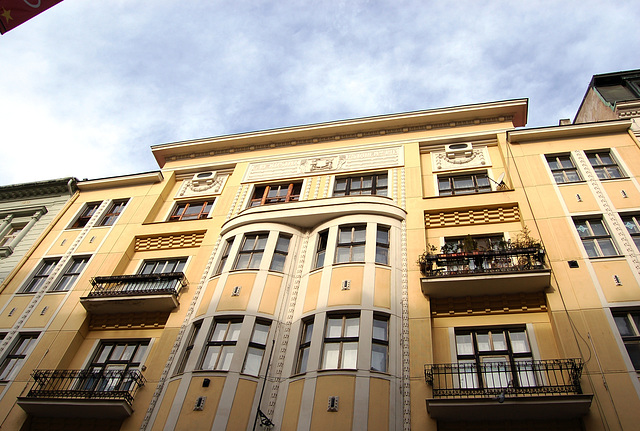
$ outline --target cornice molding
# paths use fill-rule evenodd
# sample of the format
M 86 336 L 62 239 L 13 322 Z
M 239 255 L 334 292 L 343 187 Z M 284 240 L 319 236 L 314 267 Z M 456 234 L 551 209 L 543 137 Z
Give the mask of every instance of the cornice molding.
M 21 200 L 32 198 L 69 194 L 77 191 L 76 179 L 72 177 L 45 181 L 17 184 L 0 187 L 0 201 Z
M 575 138 L 580 137 L 604 134 L 626 132 L 631 126 L 631 121 L 626 119 L 602 122 L 574 124 L 563 126 L 558 126 L 530 129 L 507 131 L 507 141 L 513 144 L 544 140 L 555 139 Z
M 152 151 L 161 168 L 167 162 L 272 149 L 301 145 L 367 138 L 388 135 L 393 135 L 432 130 L 510 121 L 514 127 L 524 126 L 526 122 L 527 108 L 527 99 L 506 101 L 389 115 L 278 129 L 171 143 L 152 146 Z
M 89 180 L 78 182 L 78 188 L 82 191 L 87 191 L 111 188 L 133 186 L 158 183 L 162 181 L 164 177 L 160 171 L 154 171 L 152 172 L 130 175 Z

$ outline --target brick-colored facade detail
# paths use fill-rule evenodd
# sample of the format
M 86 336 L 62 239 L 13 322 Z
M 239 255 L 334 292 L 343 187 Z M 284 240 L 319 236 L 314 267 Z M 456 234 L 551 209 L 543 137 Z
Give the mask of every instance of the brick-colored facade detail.
M 156 236 L 140 237 L 136 237 L 135 242 L 135 251 L 142 251 L 157 250 L 179 248 L 187 248 L 200 246 L 204 238 L 206 231 L 202 231 L 198 232 L 195 232 L 179 234 L 173 234 Z
M 433 228 L 453 226 L 472 225 L 495 223 L 513 222 L 520 221 L 521 216 L 517 203 L 509 206 L 504 206 L 489 208 L 478 208 L 466 210 L 451 210 L 444 212 L 440 211 L 434 212 L 425 211 L 425 228 Z

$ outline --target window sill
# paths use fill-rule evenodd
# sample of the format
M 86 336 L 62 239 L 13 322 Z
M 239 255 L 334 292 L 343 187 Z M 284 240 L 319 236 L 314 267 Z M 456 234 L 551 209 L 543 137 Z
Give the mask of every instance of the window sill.
M 623 255 L 614 255 L 612 256 L 604 256 L 588 257 L 589 260 L 611 260 L 613 261 L 625 259 L 625 256 Z
M 570 182 L 558 183 L 556 181 L 556 185 L 561 186 L 565 186 L 579 184 L 585 184 L 586 182 L 586 180 L 581 180 L 579 181 Z
M 630 179 L 630 177 L 624 176 L 626 177 L 613 178 L 609 178 L 601 179 L 603 178 L 598 178 L 600 181 L 609 182 L 621 181 Z
M 428 196 L 422 198 L 424 199 L 432 199 L 447 198 L 462 197 L 466 197 L 479 195 L 498 194 L 496 193 L 511 192 L 515 190 L 516 189 L 510 188 L 509 189 L 499 190 L 494 190 L 483 192 L 470 193 L 466 194 L 446 195 L 442 195 Z

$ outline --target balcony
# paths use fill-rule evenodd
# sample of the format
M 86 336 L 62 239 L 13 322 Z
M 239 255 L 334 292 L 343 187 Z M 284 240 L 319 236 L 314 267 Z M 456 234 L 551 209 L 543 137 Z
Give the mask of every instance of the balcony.
M 133 412 L 132 406 L 135 395 L 139 388 L 144 386 L 145 380 L 141 373 L 137 370 L 110 370 L 106 371 L 80 370 L 36 370 L 32 373 L 33 383 L 26 396 L 18 397 L 18 405 L 27 413 L 32 416 L 53 417 L 114 418 L 124 419 L 130 416 Z
M 181 289 L 189 283 L 183 273 L 167 273 L 161 274 L 108 276 L 96 277 L 91 280 L 92 288 L 87 296 L 79 299 L 87 311 L 93 314 L 104 314 L 150 312 L 168 312 L 174 309 L 179 305 L 178 298 Z
M 451 297 L 504 294 L 543 291 L 550 283 L 550 269 L 546 268 L 544 262 L 545 253 L 544 249 L 535 247 L 527 248 L 509 248 L 503 249 L 453 253 L 427 254 L 421 256 L 419 261 L 421 272 L 424 277 L 421 281 L 423 294 L 434 297 Z
M 560 359 L 556 360 L 522 360 L 513 362 L 461 363 L 425 365 L 425 380 L 433 389 L 433 398 L 426 400 L 428 412 L 432 418 L 439 420 L 496 420 L 539 420 L 572 419 L 578 418 L 588 413 L 593 395 L 582 393 L 580 382 L 583 365 L 580 359 Z

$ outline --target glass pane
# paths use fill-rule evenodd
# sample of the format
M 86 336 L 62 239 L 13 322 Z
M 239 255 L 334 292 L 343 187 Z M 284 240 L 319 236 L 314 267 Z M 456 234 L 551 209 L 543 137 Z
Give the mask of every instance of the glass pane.
M 636 326 L 636 328 L 640 328 L 640 312 L 632 312 L 631 315 L 632 319 Z
M 620 171 L 617 167 L 607 167 L 607 171 L 611 179 L 612 178 L 621 178 L 622 176 L 621 172 Z
M 241 254 L 238 256 L 238 260 L 236 264 L 236 269 L 247 269 L 251 258 L 251 254 Z
M 366 227 L 364 226 L 357 226 L 359 227 L 354 227 L 353 232 L 353 242 L 365 242 L 366 236 Z
M 340 338 L 342 335 L 342 318 L 329 318 L 327 322 L 325 337 L 330 338 Z
M 589 257 L 597 257 L 599 256 L 599 252 L 597 248 L 596 249 L 595 241 L 593 240 L 583 240 L 583 244 L 587 253 Z
M 359 317 L 350 317 L 345 320 L 345 332 L 344 336 L 347 337 L 358 337 L 359 335 Z
M 489 182 L 488 177 L 484 176 L 477 176 L 476 179 L 478 186 L 482 187 L 486 187 L 490 185 Z
M 347 180 L 346 178 L 342 179 L 337 179 L 335 183 L 335 187 L 334 190 L 343 192 L 346 190 Z
M 373 184 L 373 177 L 371 176 L 367 176 L 362 178 L 362 188 L 371 188 Z
M 604 256 L 613 256 L 617 255 L 617 251 L 611 239 L 607 238 L 602 238 L 604 239 L 599 239 L 597 240 L 600 247 Z
M 554 178 L 557 183 L 563 183 L 565 182 L 565 178 L 562 172 L 554 172 L 553 175 Z
M 373 344 L 372 347 L 371 366 L 371 370 L 383 372 L 387 372 L 387 346 L 385 345 Z
M 340 347 L 339 343 L 326 343 L 324 347 L 322 365 L 322 369 L 334 369 L 338 368 L 339 348 Z
M 313 330 L 313 323 L 311 322 L 305 325 L 305 331 L 303 339 L 303 343 L 306 343 L 311 341 L 312 334 Z
M 388 264 L 389 260 L 389 252 L 388 248 L 382 247 L 377 247 L 376 250 L 376 263 L 384 264 Z
M 130 361 L 137 346 L 138 345 L 132 344 L 128 344 L 130 345 L 127 345 L 124 351 L 121 359 L 126 361 Z
M 309 352 L 309 348 L 302 348 L 300 352 L 298 368 L 298 372 L 302 373 L 306 372 L 308 363 Z
M 564 157 L 559 157 L 559 160 L 563 168 L 573 168 L 574 166 L 571 160 L 570 156 L 562 156 Z
M 243 369 L 243 373 L 258 376 L 264 350 L 250 347 L 248 348 L 246 360 Z
M 177 261 L 175 267 L 173 268 L 173 272 L 183 272 L 186 263 L 186 259 L 181 259 Z
M 621 336 L 636 336 L 634 329 L 626 314 L 621 316 L 614 316 L 614 320 Z
M 466 334 L 462 335 L 456 335 L 456 341 L 457 351 L 458 355 L 474 354 L 474 350 L 472 342 L 472 338 L 471 334 Z
M 640 370 L 640 344 L 636 343 L 625 343 L 625 346 L 635 369 L 636 370 Z
M 211 341 L 222 341 L 224 340 L 224 336 L 228 325 L 227 321 L 223 323 L 216 323 L 211 337 Z
M 322 267 L 324 264 L 325 252 L 323 251 L 319 252 L 318 251 L 316 263 L 316 268 Z
M 599 179 L 608 179 L 607 173 L 605 168 L 604 167 L 600 167 L 598 168 L 594 168 L 596 174 Z
M 270 327 L 267 325 L 257 323 L 255 326 L 251 341 L 259 344 L 266 345 L 269 329 Z
M 256 242 L 256 246 L 255 249 L 260 250 L 264 250 L 265 247 L 267 242 L 267 235 L 263 235 L 259 236 Z
M 388 182 L 387 175 L 381 175 L 377 176 L 377 181 L 376 186 L 379 187 L 387 187 Z
M 132 363 L 140 363 L 145 353 L 148 346 L 147 344 L 144 344 L 139 346 L 132 360 Z M 196 333 L 198 332 L 194 333 L 194 337 L 195 339 L 195 334 L 198 334 Z
M 493 350 L 507 350 L 505 335 L 502 331 L 497 333 L 492 333 L 493 345 Z
M 349 343 L 343 343 L 342 361 L 341 368 L 352 369 L 357 369 L 357 364 L 358 342 L 351 342 Z
M 478 333 L 476 336 L 477 344 L 479 352 L 480 351 L 490 351 L 491 349 L 489 335 L 488 333 L 482 334 Z
M 105 345 L 107 346 L 103 346 L 101 351 L 96 360 L 97 363 L 102 363 L 106 362 L 107 358 L 108 358 L 110 353 L 113 346 L 111 345 Z
M 221 348 L 221 346 L 209 346 L 204 357 L 201 369 L 212 370 Z
M 278 239 L 276 246 L 276 251 L 282 252 L 283 253 L 287 253 L 289 245 L 290 239 L 289 237 L 284 237 L 280 236 Z
M 115 346 L 109 359 L 112 360 L 120 360 L 124 351 L 125 347 L 125 345 L 120 344 Z
M 473 188 L 473 181 L 471 177 L 472 176 L 463 176 L 459 177 L 454 177 L 453 180 L 454 185 L 454 189 L 458 189 Z
M 388 341 L 388 320 L 378 319 L 374 319 L 373 324 L 373 339 L 380 340 Z
M 510 331 L 509 334 L 512 350 L 513 353 L 526 353 L 530 352 L 530 349 L 525 331 L 517 331 L 519 332 Z
M 230 367 L 233 356 L 233 351 L 234 353 L 235 346 L 223 346 L 220 354 L 220 358 L 216 367 L 217 370 L 221 370 L 228 371 Z
M 608 235 L 608 233 L 602 221 L 600 220 L 590 220 L 589 223 L 592 231 L 594 235 L 600 236 L 601 235 Z
M 550 157 L 547 158 L 548 163 L 551 170 L 556 170 L 560 168 L 560 166 L 555 157 L 550 156 Z
M 283 271 L 286 258 L 286 255 L 280 254 L 274 254 L 270 268 L 270 270 L 275 271 L 281 272 Z
M 626 227 L 630 234 L 639 233 L 640 233 L 640 229 L 638 229 L 638 226 L 634 223 L 633 218 L 626 218 L 628 219 L 623 219 L 625 227 Z
M 379 244 L 383 244 L 388 245 L 389 243 L 389 231 L 386 229 L 378 229 L 377 232 L 376 238 L 376 242 Z
M 516 364 L 517 375 L 520 387 L 532 387 L 537 386 L 537 382 L 534 370 L 534 366 L 533 362 L 529 359 L 516 359 L 515 366 Z
M 341 228 L 339 231 L 339 235 L 338 242 L 341 244 L 347 244 L 351 243 L 351 229 L 349 228 Z
M 510 373 L 506 357 L 482 357 L 482 375 L 484 382 L 485 388 L 506 388 L 511 379 L 511 373 Z
M 337 249 L 336 258 L 336 262 L 339 263 L 349 262 L 350 260 L 350 248 L 348 247 L 338 247 Z
M 234 323 L 230 323 L 229 330 L 226 337 L 226 341 L 237 341 L 240 333 L 241 326 L 241 322 L 232 322 Z
M 451 189 L 449 181 L 449 178 L 439 178 L 438 183 L 439 190 L 442 192 L 443 191 L 448 191 Z
M 365 259 L 365 248 L 364 244 L 359 246 L 354 246 L 352 249 L 352 257 L 351 261 L 356 262 L 363 262 Z
M 569 182 L 575 182 L 580 181 L 580 178 L 576 170 L 570 170 L 569 171 L 565 171 L 565 173 Z
M 257 269 L 259 268 L 263 253 L 261 252 L 255 252 L 251 255 L 251 259 L 250 262 L 248 266 L 249 269 Z

